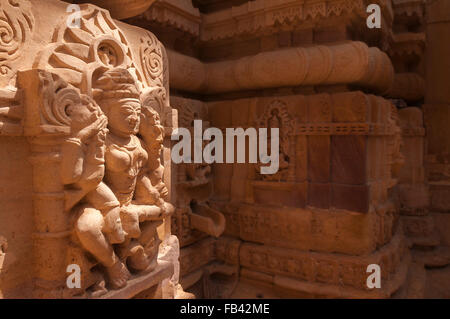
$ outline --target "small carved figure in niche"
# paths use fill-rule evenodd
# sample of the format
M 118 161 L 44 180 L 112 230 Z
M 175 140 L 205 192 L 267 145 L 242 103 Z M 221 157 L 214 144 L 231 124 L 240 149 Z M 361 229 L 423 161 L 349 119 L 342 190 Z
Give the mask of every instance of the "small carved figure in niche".
M 289 151 L 289 140 L 284 136 L 284 132 L 282 124 L 282 119 L 280 116 L 280 112 L 278 108 L 273 108 L 270 113 L 271 117 L 267 119 L 268 137 L 268 148 L 271 153 L 271 143 L 272 135 L 271 128 L 279 128 L 279 169 L 277 173 L 273 174 L 261 175 L 263 180 L 274 181 L 280 181 L 286 179 L 286 176 L 290 161 L 288 153 Z M 258 172 L 260 170 L 261 164 L 257 165 Z
M 190 163 L 185 166 L 186 177 L 189 182 L 190 180 L 192 186 L 199 185 L 207 184 L 209 181 L 209 176 L 211 172 L 211 165 L 205 162 L 201 163 Z M 194 111 L 193 118 L 190 124 L 192 130 L 194 130 L 194 120 L 201 120 L 198 113 Z M 209 127 L 209 122 L 202 121 L 202 125 L 205 130 Z M 202 139 L 202 149 L 204 149 L 209 142 Z M 191 148 L 194 149 L 194 143 Z
M 279 128 L 280 132 L 282 128 L 282 123 L 281 119 L 279 115 L 279 110 L 277 109 L 273 109 L 271 112 L 271 116 L 268 120 L 268 137 L 270 140 L 271 136 L 271 128 Z
M 198 164 L 192 163 L 194 164 L 190 164 L 186 165 L 186 175 L 189 181 L 194 181 L 198 184 L 203 184 L 208 182 L 209 181 L 208 177 L 211 172 L 211 168 L 209 164 L 205 163 L 196 163 Z

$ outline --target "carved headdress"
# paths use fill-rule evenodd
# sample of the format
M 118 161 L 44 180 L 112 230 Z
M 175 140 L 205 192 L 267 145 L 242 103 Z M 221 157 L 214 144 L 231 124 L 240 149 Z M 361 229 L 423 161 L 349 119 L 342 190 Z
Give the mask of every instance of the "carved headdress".
M 119 68 L 114 68 L 105 72 L 94 82 L 93 89 L 93 94 L 94 98 L 103 110 L 104 112 L 108 112 L 106 108 L 111 104 L 111 100 L 119 101 L 128 100 L 139 102 L 141 93 L 138 82 L 127 69 Z

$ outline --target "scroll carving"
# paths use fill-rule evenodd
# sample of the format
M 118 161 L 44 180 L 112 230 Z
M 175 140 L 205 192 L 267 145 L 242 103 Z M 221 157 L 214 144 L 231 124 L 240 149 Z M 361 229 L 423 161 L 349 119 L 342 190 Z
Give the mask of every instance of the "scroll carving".
M 146 77 L 146 81 L 148 86 L 152 85 L 155 86 L 162 86 L 163 84 L 161 81 L 161 76 L 163 72 L 163 59 L 162 50 L 159 42 L 153 34 L 147 32 L 146 36 L 141 38 L 140 54 L 141 62 L 143 67 L 143 71 Z
M 34 28 L 34 17 L 31 11 L 31 4 L 29 1 L 19 0 L 9 0 L 0 2 L 0 72 L 1 76 L 0 81 L 0 86 L 4 86 L 8 85 L 10 80 L 14 77 L 16 69 L 16 62 L 23 53 L 23 48 L 29 41 Z

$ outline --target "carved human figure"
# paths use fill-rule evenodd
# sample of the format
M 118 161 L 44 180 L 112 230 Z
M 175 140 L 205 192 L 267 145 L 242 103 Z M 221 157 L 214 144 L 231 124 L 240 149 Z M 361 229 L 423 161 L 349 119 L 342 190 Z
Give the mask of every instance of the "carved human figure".
M 289 139 L 285 136 L 283 131 L 282 120 L 280 116 L 280 112 L 278 108 L 273 108 L 270 113 L 270 117 L 267 119 L 268 141 L 268 146 L 271 152 L 271 143 L 272 135 L 271 128 L 279 128 L 279 168 L 277 174 L 262 175 L 262 180 L 275 181 L 279 181 L 284 178 L 287 171 L 289 167 Z M 259 172 L 261 165 L 256 165 Z
M 63 142 L 62 149 L 61 176 L 65 187 L 65 211 L 73 210 L 75 222 L 75 234 L 81 245 L 97 259 L 106 269 L 111 278 L 110 282 L 113 287 L 119 287 L 124 285 L 129 274 L 124 265 L 116 256 L 111 245 L 124 242 L 126 235 L 122 228 L 120 217 L 120 204 L 116 197 L 109 187 L 102 181 L 105 174 L 105 140 L 107 132 L 107 119 L 97 104 L 86 96 L 82 96 L 79 102 L 68 106 L 65 111 L 71 120 L 71 136 Z
M 147 168 L 147 174 L 143 176 L 142 183 L 137 185 L 136 194 L 137 201 L 151 205 L 164 205 L 168 198 L 169 192 L 163 180 L 164 167 L 162 165 L 160 155 L 163 149 L 164 131 L 164 127 L 162 126 L 159 114 L 148 106 L 144 105 L 142 109 L 141 116 L 140 129 L 139 133 L 143 140 L 143 145 L 148 154 Z
M 94 83 L 94 98 L 107 118 L 107 133 L 104 129 L 106 122 L 102 116 L 94 121 L 95 112 L 90 113 L 82 108 L 75 108 L 71 116 L 81 121 L 73 120 L 73 132 L 83 140 L 87 148 L 94 150 L 82 152 L 66 151 L 77 156 L 68 156 L 63 168 L 67 176 L 76 172 L 79 177 L 75 184 L 82 192 L 77 196 L 82 198 L 76 208 L 75 232 L 81 244 L 105 269 L 108 281 L 112 288 L 119 288 L 125 285 L 130 276 L 130 271 L 149 271 L 155 268 L 159 242 L 156 229 L 166 215 L 172 213 L 173 207 L 164 201 L 163 196 L 152 184 L 149 176 L 159 169 L 162 175 L 163 166 L 155 168 L 148 166 L 160 149 L 152 154 L 152 160 L 137 135 L 140 127 L 141 107 L 139 86 L 128 70 L 117 68 L 103 72 Z M 71 137 L 67 143 L 77 144 Z M 120 244 L 115 250 L 112 244 Z M 88 160 L 90 158 L 97 159 L 97 162 Z M 83 158 L 86 164 L 79 164 Z M 102 136 L 106 133 L 103 144 Z M 77 203 L 76 198 L 70 202 Z M 155 201 L 155 197 L 162 198 Z
M 210 164 L 205 162 L 200 163 L 195 163 L 185 164 L 185 170 L 187 179 L 191 185 L 201 185 L 205 184 L 209 182 L 209 176 L 212 170 Z M 194 112 L 190 127 L 192 132 L 194 129 L 194 120 L 200 120 L 199 114 L 196 112 Z M 202 121 L 202 124 L 205 130 L 209 128 L 209 122 Z M 202 149 L 204 149 L 208 143 L 208 141 L 202 140 Z M 192 143 L 191 148 L 194 149 L 195 145 L 193 140 Z
M 277 128 L 281 130 L 282 128 L 282 123 L 281 118 L 280 118 L 278 109 L 273 109 L 271 112 L 271 116 L 268 120 L 268 137 L 270 140 L 271 136 L 271 128 Z
M 94 208 L 101 211 L 104 217 L 104 233 L 112 244 L 123 242 L 125 238 L 120 219 L 120 212 L 119 203 L 114 195 L 109 188 L 102 182 L 105 172 L 105 139 L 107 132 L 107 119 L 97 104 L 87 96 L 82 96 L 78 102 L 70 105 L 66 108 L 66 112 L 71 120 L 71 136 L 65 140 L 62 146 L 62 159 L 61 174 L 63 182 L 66 186 L 65 195 L 65 210 L 69 211 L 79 202 L 84 198 Z

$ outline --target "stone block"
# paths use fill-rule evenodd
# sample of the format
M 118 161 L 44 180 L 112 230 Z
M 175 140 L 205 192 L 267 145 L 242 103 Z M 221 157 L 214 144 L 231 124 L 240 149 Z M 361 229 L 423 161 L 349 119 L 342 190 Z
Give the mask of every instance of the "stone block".
M 329 182 L 330 178 L 330 163 L 331 157 L 330 136 L 308 136 L 308 179 L 310 182 L 325 183 Z
M 325 209 L 327 209 L 330 207 L 331 195 L 331 184 L 327 183 L 309 183 L 308 190 L 308 206 Z
M 368 121 L 370 112 L 370 107 L 369 100 L 367 96 L 361 92 L 347 92 L 343 93 L 332 94 L 333 106 L 333 122 L 341 123 L 356 122 L 360 123 Z
M 360 212 L 364 213 L 368 212 L 369 208 L 369 187 L 364 185 L 358 185 L 360 186 L 352 185 L 336 184 L 332 184 L 332 197 L 331 203 L 332 207 L 339 209 L 343 209 L 356 212 Z
M 331 181 L 334 183 L 344 184 L 359 185 L 366 183 L 367 179 L 367 167 L 366 162 L 367 152 L 367 137 L 360 135 L 345 135 L 341 136 L 332 136 L 331 141 Z

